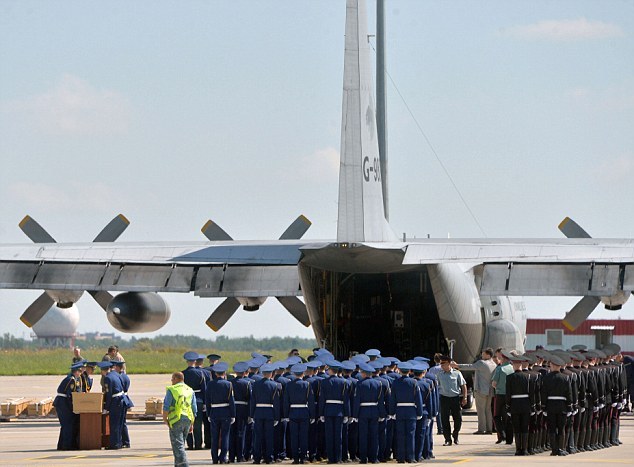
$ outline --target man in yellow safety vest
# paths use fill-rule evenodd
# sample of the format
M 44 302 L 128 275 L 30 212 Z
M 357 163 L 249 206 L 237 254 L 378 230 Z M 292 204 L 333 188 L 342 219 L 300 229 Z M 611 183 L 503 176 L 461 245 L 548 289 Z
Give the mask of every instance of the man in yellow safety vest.
M 184 383 L 184 375 L 180 372 L 174 372 L 171 378 L 172 385 L 167 387 L 166 395 L 164 399 L 162 416 L 164 423 L 168 425 L 170 440 L 172 447 L 174 458 L 175 466 L 188 466 L 188 462 L 185 447 L 187 434 L 191 432 L 193 428 L 192 424 L 196 415 L 197 410 L 194 392 L 191 388 Z

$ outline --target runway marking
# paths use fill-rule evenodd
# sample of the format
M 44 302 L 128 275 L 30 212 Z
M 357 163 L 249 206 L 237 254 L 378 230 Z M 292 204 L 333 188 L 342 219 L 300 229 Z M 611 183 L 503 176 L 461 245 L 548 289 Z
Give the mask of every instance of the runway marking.
M 459 464 L 469 462 L 473 460 L 472 458 L 465 458 L 467 459 L 463 459 L 456 462 L 453 462 L 453 464 Z

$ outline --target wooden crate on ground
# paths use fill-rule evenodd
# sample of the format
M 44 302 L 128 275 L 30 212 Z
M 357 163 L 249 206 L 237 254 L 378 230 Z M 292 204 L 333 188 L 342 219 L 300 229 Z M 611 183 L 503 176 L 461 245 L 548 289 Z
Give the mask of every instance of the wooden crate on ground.
M 38 401 L 33 401 L 28 405 L 27 412 L 28 416 L 46 416 L 50 413 L 53 408 L 53 399 L 51 397 Z
M 23 398 L 14 398 L 5 400 L 0 406 L 2 416 L 7 417 L 14 417 L 19 415 L 27 409 L 28 405 L 34 400 L 26 398 L 22 397 Z
M 145 415 L 158 415 L 162 414 L 163 404 L 163 398 L 152 397 L 147 399 L 145 403 Z

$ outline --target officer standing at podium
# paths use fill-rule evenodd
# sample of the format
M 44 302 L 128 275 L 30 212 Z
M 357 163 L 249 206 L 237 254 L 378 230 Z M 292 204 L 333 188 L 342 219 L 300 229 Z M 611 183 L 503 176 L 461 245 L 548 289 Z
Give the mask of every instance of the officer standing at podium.
M 104 383 L 102 390 L 104 395 L 104 411 L 109 413 L 109 427 L 110 431 L 109 446 L 107 449 L 119 449 L 122 447 L 121 426 L 121 418 L 123 415 L 123 399 L 124 391 L 120 376 L 115 372 L 111 372 L 112 361 L 102 361 L 97 364 L 101 370 Z
M 75 431 L 76 418 L 72 406 L 72 393 L 75 392 L 80 383 L 81 370 L 83 366 L 82 362 L 71 365 L 69 374 L 64 378 L 58 387 L 56 396 L 53 403 L 60 423 L 60 432 L 56 450 L 70 450 L 77 449 L 77 444 L 74 435 Z

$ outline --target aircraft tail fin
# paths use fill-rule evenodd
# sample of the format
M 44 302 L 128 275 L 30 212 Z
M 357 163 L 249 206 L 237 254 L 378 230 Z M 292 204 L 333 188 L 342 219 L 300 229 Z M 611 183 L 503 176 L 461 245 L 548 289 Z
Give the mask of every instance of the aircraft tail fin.
M 386 220 L 383 202 L 381 165 L 379 156 L 372 70 L 367 30 L 367 18 L 365 0 L 347 0 L 342 118 L 342 128 L 339 185 L 339 200 L 337 234 L 337 242 L 354 242 L 393 241 L 397 239 Z

